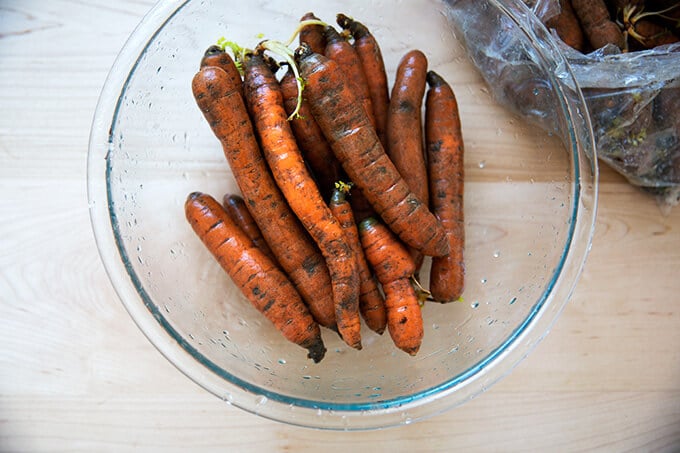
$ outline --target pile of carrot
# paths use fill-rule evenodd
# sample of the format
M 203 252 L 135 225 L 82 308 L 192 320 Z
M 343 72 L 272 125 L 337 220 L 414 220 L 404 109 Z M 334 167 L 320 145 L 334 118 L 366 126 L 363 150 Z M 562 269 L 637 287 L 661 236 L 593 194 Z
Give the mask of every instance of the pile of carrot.
M 675 0 L 559 0 L 560 13 L 546 21 L 546 25 L 556 31 L 564 43 L 581 52 L 586 52 L 600 48 L 608 44 L 613 44 L 624 52 L 650 49 L 662 45 L 680 41 L 680 4 Z
M 207 49 L 192 82 L 193 97 L 220 143 L 241 193 L 225 194 L 221 204 L 209 195 L 197 192 L 188 195 L 184 214 L 195 232 L 249 301 L 289 340 L 308 350 L 308 357 L 318 363 L 326 353 L 320 326 L 335 331 L 351 348 L 362 349 L 361 323 L 380 335 L 387 329 L 395 346 L 413 356 L 419 351 L 423 337 L 422 307 L 428 300 L 443 303 L 460 300 L 464 285 L 463 142 L 456 98 L 450 85 L 438 74 L 428 69 L 426 53 L 416 49 L 407 52 L 399 63 L 391 90 L 378 41 L 365 25 L 343 14 L 337 14 L 338 28 L 305 13 L 289 42 L 266 40 L 249 49 L 222 39 Z M 429 285 L 421 284 L 419 271 L 426 257 L 432 260 Z M 289 48 L 296 36 L 300 44 L 294 49 Z

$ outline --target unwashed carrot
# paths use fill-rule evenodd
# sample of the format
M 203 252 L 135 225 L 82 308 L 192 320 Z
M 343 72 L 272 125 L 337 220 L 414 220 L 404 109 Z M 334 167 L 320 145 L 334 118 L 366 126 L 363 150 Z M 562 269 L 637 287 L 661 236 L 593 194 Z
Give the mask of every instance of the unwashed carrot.
M 411 355 L 416 355 L 420 347 L 424 333 L 421 309 L 418 298 L 410 280 L 415 270 L 415 265 L 408 251 L 387 227 L 374 218 L 367 218 L 359 224 L 359 233 L 366 258 L 373 268 L 385 294 L 385 301 L 387 320 L 387 328 L 394 343 L 397 347 Z
M 242 197 L 236 194 L 224 194 L 222 203 L 225 210 L 229 216 L 253 242 L 269 259 L 276 263 L 276 259 L 267 243 L 263 237 L 260 230 L 248 209 Z
M 624 49 L 626 45 L 625 38 L 620 28 L 615 22 L 611 20 L 607 7 L 603 0 L 571 0 L 572 7 L 576 15 L 589 42 L 594 49 L 598 49 L 608 44 L 614 44 L 620 49 Z
M 347 199 L 347 190 L 342 188 L 342 184 L 334 190 L 329 205 L 331 210 L 343 229 L 348 240 L 355 251 L 359 268 L 360 282 L 360 312 L 368 327 L 379 334 L 384 332 L 386 324 L 385 302 L 375 279 L 366 260 L 359 236 L 357 224 L 350 204 Z
M 429 71 L 427 75 L 428 90 L 426 101 L 426 118 L 425 123 L 431 208 L 446 229 L 450 252 L 447 256 L 432 258 L 429 289 L 433 298 L 440 302 L 449 302 L 459 299 L 463 291 L 465 270 L 463 257 L 465 236 L 464 231 L 464 168 L 463 164 L 464 148 L 458 105 L 453 91 L 448 83 L 434 71 Z
M 308 350 L 308 357 L 317 362 L 323 358 L 326 350 L 321 337 L 319 326 L 314 320 L 297 292 L 286 276 L 278 268 L 247 236 L 230 218 L 216 200 L 208 195 L 195 192 L 189 195 L 185 204 L 185 215 L 195 232 L 243 294 L 259 311 L 265 315 L 284 336 L 288 340 Z
M 333 298 L 328 289 L 331 283 L 330 275 L 323 257 L 315 247 L 287 203 L 272 177 L 260 149 L 242 97 L 236 84 L 223 70 L 215 67 L 204 67 L 193 77 L 192 88 L 196 101 L 212 130 L 221 143 L 226 158 L 249 210 L 278 261 L 308 305 L 318 323 L 331 329 L 335 329 L 335 314 Z
M 389 85 L 383 57 L 378 42 L 365 25 L 343 14 L 337 14 L 337 23 L 344 29 L 350 31 L 353 39 L 353 46 L 357 53 L 366 77 L 374 115 L 376 132 L 382 144 L 386 147 L 386 132 L 389 101 Z
M 393 163 L 412 191 L 422 202 L 427 203 L 428 197 L 428 184 L 427 171 L 423 146 L 422 115 L 422 105 L 425 92 L 428 63 L 425 54 L 419 50 L 411 50 L 404 55 L 398 65 L 390 99 L 387 122 L 387 144 L 386 151 Z M 412 248 L 411 253 L 416 264 L 416 269 L 420 269 L 423 262 L 423 254 Z
M 244 58 L 244 88 L 245 98 L 255 126 L 263 152 L 276 182 L 290 206 L 316 243 L 324 257 L 331 276 L 331 285 L 335 307 L 336 324 L 339 332 L 344 341 L 353 348 L 361 349 L 360 319 L 359 310 L 359 277 L 356 257 L 339 224 L 324 201 L 314 181 L 306 167 L 288 122 L 279 85 L 277 80 L 260 55 L 256 53 Z
M 546 22 L 546 26 L 555 30 L 557 34 L 564 43 L 573 48 L 580 51 L 585 51 L 585 37 L 577 16 L 575 14 L 570 0 L 559 0 L 560 12 L 556 15 L 552 17 Z
M 644 46 L 645 49 L 650 49 L 659 46 L 674 43 L 680 41 L 679 37 L 675 35 L 667 28 L 662 25 L 647 19 L 640 19 L 635 22 L 628 34 L 628 35 L 633 37 Z
M 200 65 L 201 68 L 209 66 L 217 67 L 225 71 L 229 79 L 230 85 L 236 86 L 239 92 L 242 92 L 242 77 L 233 59 L 227 52 L 217 45 L 214 45 L 207 48 L 201 60 Z
M 306 43 L 315 52 L 320 53 L 324 52 L 326 45 L 326 39 L 324 33 L 324 29 L 323 25 L 315 24 L 310 25 L 305 25 L 299 32 L 299 44 Z M 315 16 L 313 12 L 309 12 L 302 16 L 300 20 L 301 22 L 309 20 L 319 20 L 319 18 Z
M 402 240 L 427 255 L 440 256 L 449 253 L 447 237 L 444 228 L 427 207 L 410 189 L 386 154 L 362 106 L 357 100 L 339 65 L 326 57 L 314 53 L 304 44 L 296 50 L 296 56 L 305 85 L 305 91 L 316 120 L 330 144 L 333 151 L 351 180 L 360 188 L 377 213 Z
M 307 100 L 303 97 L 298 116 L 291 119 L 290 124 L 300 149 L 316 180 L 320 191 L 325 200 L 329 200 L 334 188 L 334 183 L 341 179 L 342 171 L 340 164 L 335 157 L 331 148 L 314 118 Z M 297 81 L 293 72 L 290 68 L 280 81 L 281 92 L 283 97 L 283 103 L 286 113 L 290 116 L 294 111 L 298 101 L 298 94 Z
M 355 94 L 359 103 L 363 105 L 366 114 L 371 124 L 375 127 L 375 118 L 373 110 L 367 77 L 363 69 L 360 58 L 356 51 L 348 41 L 338 33 L 334 27 L 329 25 L 324 30 L 326 41 L 325 56 L 337 62 L 345 73 L 347 81 Z

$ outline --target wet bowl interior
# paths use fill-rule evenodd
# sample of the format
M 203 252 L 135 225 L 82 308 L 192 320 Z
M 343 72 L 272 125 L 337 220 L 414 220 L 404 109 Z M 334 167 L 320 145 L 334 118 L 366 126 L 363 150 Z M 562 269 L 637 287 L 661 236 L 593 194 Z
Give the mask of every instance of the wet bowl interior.
M 457 2 L 422 0 L 395 3 L 354 1 L 294 2 L 275 0 L 258 3 L 227 1 L 160 2 L 139 25 L 120 54 L 103 89 L 92 128 L 88 167 L 88 189 L 92 222 L 100 254 L 112 282 L 130 315 L 153 344 L 180 370 L 204 388 L 233 405 L 268 418 L 303 426 L 353 430 L 391 426 L 419 420 L 467 401 L 509 372 L 546 333 L 569 298 L 589 248 L 596 202 L 596 165 L 592 158 L 592 135 L 582 112 L 582 101 L 550 40 L 518 2 L 467 2 L 484 17 L 518 42 L 516 59 L 534 62 L 541 72 L 541 89 L 554 106 L 554 134 L 529 124 L 500 107 L 468 56 L 452 21 Z M 204 49 L 221 37 L 253 46 L 260 32 L 271 38 L 287 39 L 300 16 L 310 10 L 329 23 L 341 11 L 365 23 L 379 39 L 391 82 L 400 57 L 410 48 L 424 49 L 431 67 L 452 83 L 460 106 L 466 150 L 465 216 L 467 281 L 463 301 L 444 305 L 429 303 L 424 306 L 425 337 L 419 354 L 413 358 L 395 349 L 388 334 L 379 336 L 363 328 L 363 351 L 348 349 L 332 331 L 322 332 L 328 353 L 320 365 L 310 362 L 302 349 L 289 343 L 246 301 L 192 232 L 184 217 L 183 203 L 189 193 L 198 190 L 217 196 L 238 191 L 221 149 L 192 98 L 190 83 Z M 427 284 L 427 261 L 421 279 Z

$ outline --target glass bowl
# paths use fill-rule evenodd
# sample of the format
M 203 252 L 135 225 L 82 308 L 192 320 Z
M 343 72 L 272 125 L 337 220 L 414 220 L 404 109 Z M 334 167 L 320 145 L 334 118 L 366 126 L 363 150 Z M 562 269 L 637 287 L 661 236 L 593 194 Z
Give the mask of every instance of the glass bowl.
M 88 195 L 93 228 L 101 257 L 115 289 L 137 325 L 164 356 L 192 380 L 227 403 L 268 418 L 302 426 L 346 430 L 370 429 L 410 423 L 449 409 L 476 396 L 507 373 L 544 337 L 571 295 L 590 246 L 595 216 L 597 168 L 593 155 L 592 134 L 579 90 L 546 31 L 519 1 L 468 1 L 485 21 L 481 26 L 503 27 L 503 35 L 516 40 L 515 58 L 532 62 L 542 71 L 541 98 L 551 101 L 555 130 L 548 133 L 512 114 L 496 102 L 453 27 L 456 1 L 420 0 L 393 3 L 333 0 L 324 2 L 272 0 L 255 8 L 245 1 L 161 1 L 144 18 L 118 56 L 103 89 L 92 126 L 88 164 Z M 391 82 L 400 57 L 411 48 L 421 48 L 429 58 L 429 67 L 448 79 L 458 95 L 466 147 L 465 166 L 466 287 L 462 302 L 424 305 L 425 337 L 416 358 L 395 349 L 388 334 L 380 336 L 363 328 L 363 351 L 350 350 L 332 331 L 322 331 L 328 351 L 322 362 L 315 365 L 298 346 L 289 344 L 242 296 L 193 233 L 184 217 L 183 204 L 190 191 L 203 191 L 219 198 L 237 189 L 221 149 L 193 100 L 190 84 L 204 50 L 222 36 L 240 43 L 256 43 L 258 34 L 287 39 L 300 17 L 309 10 L 330 23 L 340 11 L 363 21 L 379 39 Z M 428 262 L 420 274 L 427 283 Z

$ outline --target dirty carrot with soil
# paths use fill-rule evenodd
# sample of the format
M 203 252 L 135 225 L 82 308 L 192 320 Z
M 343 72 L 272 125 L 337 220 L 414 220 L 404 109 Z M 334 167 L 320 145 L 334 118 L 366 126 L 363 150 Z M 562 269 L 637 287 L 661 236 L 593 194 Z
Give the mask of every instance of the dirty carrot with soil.
M 310 25 L 305 25 L 299 32 L 299 44 L 306 43 L 315 52 L 320 53 L 324 52 L 326 45 L 326 39 L 324 33 L 324 25 L 314 24 Z M 301 17 L 300 22 L 311 20 L 319 20 L 319 18 L 315 16 L 313 12 L 309 12 Z
M 572 6 L 575 13 L 578 18 L 584 33 L 593 48 L 598 49 L 610 43 L 616 45 L 620 49 L 624 49 L 626 45 L 625 38 L 622 32 L 616 23 L 611 20 L 607 7 L 603 0 L 571 0 Z
M 245 98 L 261 143 L 261 147 L 276 182 L 290 206 L 316 243 L 324 257 L 331 276 L 331 285 L 335 307 L 336 325 L 343 340 L 352 347 L 361 349 L 359 305 L 359 276 L 355 253 L 348 243 L 343 231 L 323 199 L 312 177 L 306 167 L 288 122 L 278 81 L 258 53 L 246 57 L 244 61 L 244 88 Z
M 423 146 L 422 115 L 422 105 L 425 92 L 428 63 L 425 54 L 418 50 L 411 50 L 404 55 L 398 65 L 390 99 L 387 122 L 387 144 L 386 151 L 393 163 L 412 191 L 422 202 L 427 203 L 428 195 L 427 171 Z M 412 248 L 411 252 L 416 264 L 416 269 L 420 269 L 423 261 L 423 254 Z
M 203 56 L 200 63 L 200 68 L 206 67 L 208 66 L 217 67 L 225 71 L 229 79 L 229 83 L 237 87 L 238 91 L 242 93 L 242 77 L 232 57 L 222 48 L 216 45 L 208 47 Z
M 343 14 L 337 14 L 337 24 L 345 30 L 349 30 L 354 41 L 352 45 L 358 54 L 367 81 L 375 122 L 376 132 L 382 144 L 386 146 L 386 136 L 387 118 L 389 103 L 389 85 L 383 57 L 378 42 L 365 25 Z
M 277 263 L 276 259 L 267 243 L 263 237 L 260 230 L 248 209 L 242 197 L 236 194 L 225 194 L 223 197 L 223 206 L 226 212 L 229 216 L 253 242 L 258 248 L 274 262 Z
M 303 98 L 299 110 L 299 115 L 290 121 L 291 127 L 304 158 L 309 165 L 324 199 L 329 200 L 334 188 L 334 183 L 341 179 L 342 170 L 322 132 L 314 118 L 307 100 Z M 292 114 L 296 107 L 298 96 L 297 82 L 294 73 L 289 69 L 280 82 L 284 108 L 287 114 Z
M 216 200 L 208 195 L 195 192 L 189 195 L 185 203 L 185 214 L 194 231 L 247 299 L 276 326 L 286 339 L 308 350 L 308 357 L 318 363 L 327 351 L 322 341 L 319 327 L 312 317 L 300 296 L 286 276 L 278 268 L 247 236 L 230 218 Z
M 546 22 L 546 26 L 555 30 L 562 41 L 571 47 L 580 51 L 585 51 L 585 37 L 578 19 L 574 11 L 570 0 L 559 0 L 560 9 L 560 13 L 552 17 Z
M 192 79 L 192 90 L 196 101 L 212 130 L 221 143 L 227 160 L 246 204 L 277 260 L 307 304 L 318 323 L 335 330 L 335 312 L 332 296 L 328 290 L 331 281 L 328 269 L 322 256 L 310 240 L 305 230 L 291 210 L 272 177 L 260 149 L 242 97 L 236 84 L 223 70 L 215 67 L 203 67 Z
M 371 124 L 375 127 L 375 116 L 373 110 L 367 77 L 364 71 L 358 54 L 349 42 L 332 26 L 327 26 L 324 30 L 326 41 L 325 56 L 334 61 L 345 71 L 346 78 L 357 99 L 357 101 L 363 105 L 365 112 Z
M 410 280 L 415 270 L 415 265 L 408 251 L 390 230 L 375 218 L 367 218 L 359 224 L 359 234 L 366 258 L 371 265 L 385 293 L 385 303 L 387 319 L 387 328 L 394 343 L 398 348 L 413 356 L 417 353 L 420 347 L 424 333 L 422 314 L 417 294 Z
M 464 287 L 464 208 L 463 204 L 464 186 L 464 169 L 463 165 L 464 149 L 459 112 L 455 95 L 449 84 L 435 72 L 429 71 L 427 75 L 428 88 L 426 102 L 426 117 L 425 124 L 431 209 L 445 227 L 451 253 L 445 256 L 432 258 L 429 289 L 434 300 L 441 302 L 450 302 L 460 298 Z
M 384 332 L 386 325 L 386 316 L 384 299 L 366 260 L 359 236 L 357 224 L 350 204 L 347 198 L 347 186 L 339 182 L 339 187 L 334 190 L 329 206 L 331 210 L 343 229 L 350 244 L 355 251 L 359 268 L 360 282 L 359 308 L 366 325 L 372 330 L 380 334 Z
M 386 154 L 361 104 L 357 100 L 339 65 L 332 60 L 312 52 L 303 44 L 296 51 L 296 58 L 299 64 L 301 74 L 305 81 L 305 91 L 316 120 L 351 181 L 360 188 L 377 213 L 403 241 L 427 255 L 437 256 L 446 255 L 449 251 L 447 238 L 443 227 L 427 207 L 410 189 Z

